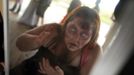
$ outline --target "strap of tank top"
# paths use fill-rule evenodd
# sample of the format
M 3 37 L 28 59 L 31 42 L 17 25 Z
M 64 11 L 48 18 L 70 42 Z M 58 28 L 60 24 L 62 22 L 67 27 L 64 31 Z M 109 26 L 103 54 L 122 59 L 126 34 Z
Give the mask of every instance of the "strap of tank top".
M 91 49 L 95 47 L 97 45 L 95 44 L 89 47 L 84 48 L 82 52 L 82 54 L 80 60 L 80 67 L 81 67 L 88 62 L 89 58 L 89 52 L 90 50 L 88 49 Z
M 80 67 L 81 67 L 85 64 L 86 64 L 88 60 L 89 50 L 88 49 L 84 49 L 82 52 L 82 54 L 80 60 Z

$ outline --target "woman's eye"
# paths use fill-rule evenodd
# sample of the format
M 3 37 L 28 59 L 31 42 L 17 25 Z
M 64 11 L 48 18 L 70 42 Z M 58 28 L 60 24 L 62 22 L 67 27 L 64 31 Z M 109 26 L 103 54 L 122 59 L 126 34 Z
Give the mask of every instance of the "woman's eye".
M 71 32 L 76 32 L 76 28 L 71 28 Z

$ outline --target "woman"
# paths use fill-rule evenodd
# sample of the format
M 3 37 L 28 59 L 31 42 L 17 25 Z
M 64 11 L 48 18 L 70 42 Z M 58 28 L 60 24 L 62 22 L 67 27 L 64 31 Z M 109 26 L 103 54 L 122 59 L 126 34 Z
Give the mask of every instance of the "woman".
M 61 25 L 54 23 L 41 26 L 31 30 L 24 33 L 19 37 L 18 38 L 16 44 L 19 49 L 23 51 L 28 51 L 38 49 L 40 50 L 31 58 L 23 62 L 23 66 L 21 63 L 21 67 L 23 67 L 23 69 L 17 70 L 16 71 L 24 70 L 24 68 L 27 72 L 28 69 L 25 68 L 33 67 L 35 65 L 36 65 L 38 72 L 43 74 L 44 75 L 66 75 L 64 70 L 58 65 L 52 66 L 49 59 L 42 56 L 44 54 L 43 51 L 48 50 L 60 59 L 64 61 L 65 61 L 66 64 L 76 67 L 80 69 L 80 75 L 88 75 L 99 54 L 100 54 L 100 48 L 98 44 L 96 42 L 97 39 L 100 26 L 100 20 L 98 14 L 93 10 L 85 6 L 78 8 L 77 9 L 72 11 L 64 20 Z M 37 61 L 35 60 L 39 60 L 36 64 L 31 64 L 34 63 L 30 61 Z M 33 73 L 35 69 L 31 68 L 30 68 L 32 72 Z M 44 50 L 41 49 L 43 46 Z M 25 67 L 24 67 L 25 65 L 26 64 L 28 65 Z M 37 59 L 35 58 L 39 58 L 40 56 L 40 59 Z M 32 73 L 28 72 L 26 74 L 30 73 L 30 74 Z M 13 73 L 13 71 L 10 72 Z

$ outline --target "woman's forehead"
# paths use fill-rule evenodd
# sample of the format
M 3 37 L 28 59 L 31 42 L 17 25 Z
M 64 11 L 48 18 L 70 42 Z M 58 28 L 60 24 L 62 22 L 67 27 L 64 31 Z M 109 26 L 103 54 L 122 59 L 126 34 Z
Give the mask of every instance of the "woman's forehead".
M 82 29 L 86 29 L 86 30 L 91 28 L 95 28 L 94 27 L 93 23 L 89 20 L 78 18 L 74 19 L 75 21 L 73 22 L 76 22 Z

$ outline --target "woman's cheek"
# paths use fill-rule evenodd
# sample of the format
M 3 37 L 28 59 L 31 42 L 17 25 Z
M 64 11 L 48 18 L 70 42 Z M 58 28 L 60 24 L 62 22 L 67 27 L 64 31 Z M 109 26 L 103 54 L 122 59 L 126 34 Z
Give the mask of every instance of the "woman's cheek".
M 91 41 L 91 37 L 85 41 L 85 45 L 89 43 Z
M 69 40 L 73 40 L 74 36 L 70 33 L 66 31 L 65 36 L 65 38 Z

